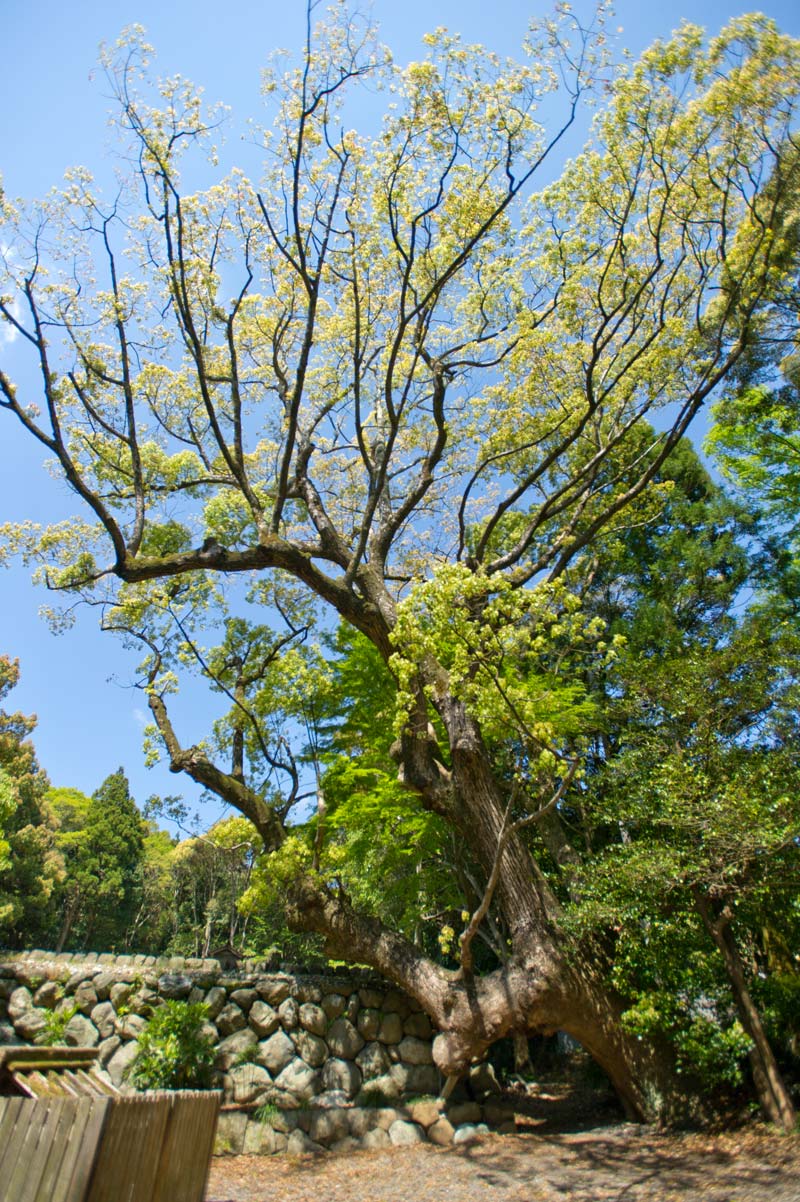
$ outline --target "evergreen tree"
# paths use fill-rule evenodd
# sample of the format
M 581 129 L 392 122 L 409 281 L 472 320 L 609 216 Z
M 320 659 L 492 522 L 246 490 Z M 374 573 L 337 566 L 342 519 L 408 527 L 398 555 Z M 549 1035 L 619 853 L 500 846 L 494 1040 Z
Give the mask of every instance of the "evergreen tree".
M 120 768 L 105 780 L 89 800 L 74 791 L 61 791 L 60 811 L 64 824 L 57 837 L 64 860 L 66 875 L 61 927 L 56 950 L 68 947 L 106 951 L 125 945 L 126 933 L 135 913 L 137 887 L 146 831 L 142 818 L 131 795 L 124 769 Z
M 8 947 L 34 946 L 42 941 L 52 911 L 53 897 L 59 874 L 58 858 L 54 851 L 52 833 L 48 824 L 45 797 L 48 786 L 47 777 L 38 765 L 35 750 L 28 737 L 35 727 L 36 718 L 0 710 L 0 940 Z M 0 655 L 0 701 L 14 687 L 19 677 L 18 662 Z

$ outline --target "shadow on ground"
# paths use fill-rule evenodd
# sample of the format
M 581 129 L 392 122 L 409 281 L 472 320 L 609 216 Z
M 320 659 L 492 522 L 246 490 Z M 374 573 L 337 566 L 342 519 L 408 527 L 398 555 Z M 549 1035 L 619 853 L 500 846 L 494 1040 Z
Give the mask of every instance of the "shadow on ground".
M 619 1111 L 608 1092 L 549 1085 L 514 1098 L 521 1128 L 516 1135 L 490 1136 L 476 1143 L 441 1149 L 428 1144 L 316 1157 L 227 1157 L 214 1160 L 206 1202 L 315 1202 L 322 1197 L 327 1202 L 800 1202 L 800 1136 L 784 1137 L 762 1127 L 714 1135 L 662 1133 L 621 1120 Z

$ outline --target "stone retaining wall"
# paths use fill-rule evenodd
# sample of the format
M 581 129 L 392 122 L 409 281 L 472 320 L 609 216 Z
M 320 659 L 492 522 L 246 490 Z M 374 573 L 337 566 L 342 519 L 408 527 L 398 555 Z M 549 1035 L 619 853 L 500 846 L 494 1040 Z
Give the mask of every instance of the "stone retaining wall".
M 217 1154 L 300 1154 L 406 1145 L 426 1141 L 442 1145 L 470 1142 L 493 1129 L 505 1134 L 516 1130 L 513 1108 L 500 1099 L 486 1098 L 483 1103 L 464 1099 L 446 1102 L 441 1098 L 423 1098 L 381 1107 L 360 1106 L 355 1103 L 340 1105 L 318 1105 L 316 1100 L 308 1107 L 279 1111 L 267 1106 L 249 1112 L 243 1109 L 224 1108 L 220 1116 L 215 1149 Z
M 220 1122 L 219 1149 L 228 1151 L 293 1152 L 360 1144 L 371 1147 L 429 1138 L 439 1143 L 473 1136 L 487 1117 L 496 1125 L 510 1116 L 485 1112 L 479 1104 L 497 1085 L 486 1065 L 473 1070 L 466 1094 L 462 1088 L 446 1115 L 442 1101 L 411 1101 L 438 1095 L 441 1081 L 432 1056 L 433 1028 L 418 1003 L 368 972 L 274 972 L 257 962 L 243 962 L 231 973 L 214 960 L 36 952 L 0 954 L 0 1044 L 41 1042 L 59 1018 L 75 1011 L 63 1027 L 62 1042 L 74 1047 L 98 1047 L 100 1061 L 115 1084 L 125 1089 L 125 1072 L 137 1050 L 137 1038 L 154 1008 L 166 998 L 205 1003 L 209 1015 L 206 1032 L 216 1043 L 215 1071 L 226 1105 Z

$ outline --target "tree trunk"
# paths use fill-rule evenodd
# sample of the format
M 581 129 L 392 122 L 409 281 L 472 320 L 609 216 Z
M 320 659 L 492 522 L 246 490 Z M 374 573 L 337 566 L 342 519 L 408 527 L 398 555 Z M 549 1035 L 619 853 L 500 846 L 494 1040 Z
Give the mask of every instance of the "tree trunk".
M 203 958 L 207 958 L 210 954 L 213 932 L 213 912 L 211 906 L 211 901 L 207 907 L 202 939 L 202 947 L 199 955 Z
M 514 1070 L 515 1074 L 519 1076 L 524 1076 L 528 1075 L 532 1072 L 533 1067 L 530 1055 L 529 1041 L 526 1035 L 515 1032 L 513 1036 Z
M 620 1021 L 626 1004 L 605 984 L 595 963 L 581 952 L 560 927 L 560 905 L 518 833 L 508 834 L 505 808 L 478 730 L 457 703 L 444 712 L 451 748 L 451 820 L 487 881 L 501 858 L 494 903 L 500 910 L 512 944 L 508 963 L 481 978 L 467 971 L 449 971 L 427 959 L 413 944 L 383 926 L 378 920 L 354 912 L 346 897 L 329 889 L 317 876 L 309 875 L 296 882 L 287 901 L 290 924 L 297 929 L 317 931 L 325 936 L 328 953 L 371 965 L 418 1000 L 440 1030 L 433 1047 L 435 1063 L 446 1078 L 462 1075 L 497 1040 L 515 1031 L 529 1036 L 564 1030 L 578 1040 L 610 1077 L 629 1118 L 675 1124 L 700 1118 L 687 1076 L 678 1074 L 671 1050 L 628 1034 Z
M 451 746 L 455 822 L 488 880 L 499 853 L 501 861 L 496 900 L 510 934 L 515 971 L 508 977 L 515 982 L 507 1009 L 516 1018 L 515 1029 L 532 1034 L 564 1030 L 578 1040 L 609 1076 L 629 1117 L 672 1123 L 687 1118 L 689 1082 L 679 1075 L 671 1051 L 629 1035 L 620 1024 L 625 1002 L 608 988 L 594 964 L 579 953 L 560 927 L 561 906 L 517 831 L 503 838 L 506 810 L 480 731 L 459 702 L 442 708 Z
M 476 978 L 446 969 L 426 958 L 412 943 L 382 925 L 378 919 L 354 911 L 345 895 L 331 891 L 317 876 L 297 878 L 287 891 L 287 913 L 292 929 L 323 933 L 328 955 L 370 965 L 417 1000 L 440 1030 L 433 1045 L 434 1061 L 445 1078 L 462 1076 L 496 1041 L 516 1030 L 531 1035 L 566 1031 L 577 1039 L 608 1075 L 630 1119 L 677 1125 L 702 1118 L 688 1078 L 678 1074 L 670 1051 L 629 1035 L 620 1024 L 624 1004 L 600 981 L 592 965 L 581 959 L 573 945 L 542 941 L 535 957 L 530 955 L 525 963 L 513 956 L 504 967 Z
M 56 945 L 55 953 L 60 954 L 63 950 L 71 932 L 74 921 L 76 906 L 68 902 L 65 908 L 59 934 Z
M 763 1027 L 760 1016 L 747 987 L 744 969 L 736 942 L 730 927 L 731 914 L 726 907 L 717 919 L 712 914 L 710 904 L 698 889 L 694 889 L 694 895 L 701 918 L 722 956 L 742 1026 L 752 1041 L 752 1047 L 749 1054 L 755 1087 L 760 1104 L 767 1118 L 788 1133 L 795 1129 L 797 1115 Z

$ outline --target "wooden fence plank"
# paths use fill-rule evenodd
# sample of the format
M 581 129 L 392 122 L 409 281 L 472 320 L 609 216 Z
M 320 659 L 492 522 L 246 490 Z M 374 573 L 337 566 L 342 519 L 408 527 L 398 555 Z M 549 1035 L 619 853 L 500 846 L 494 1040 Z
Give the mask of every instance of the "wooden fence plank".
M 32 1100 L 24 1100 L 24 1106 L 12 1137 L 11 1161 L 6 1179 L 2 1187 L 2 1196 L 9 1202 L 17 1202 L 21 1197 L 27 1181 L 34 1176 L 37 1186 L 40 1173 L 40 1164 L 38 1154 L 40 1137 L 48 1111 Z
M 10 1075 L 13 1082 L 19 1092 L 25 1096 L 30 1097 L 35 1097 L 35 1089 L 30 1085 L 29 1078 L 29 1074 L 25 1073 L 19 1073 L 13 1072 Z
M 152 1202 L 163 1140 L 169 1114 L 169 1100 L 167 1095 L 144 1095 L 121 1097 L 109 1102 L 110 1109 L 108 1119 L 86 1202 Z
M 87 1092 L 91 1096 L 95 1096 L 95 1091 L 91 1089 L 87 1090 L 83 1081 L 79 1079 L 75 1073 L 71 1070 L 64 1070 L 59 1074 L 60 1082 L 63 1084 L 64 1088 L 76 1096 L 86 1096 Z
M 12 1073 L 13 1080 L 18 1087 L 33 1097 L 59 1096 L 64 1093 L 58 1086 L 58 1079 L 56 1075 L 50 1072 L 46 1074 L 37 1070 L 32 1072 L 16 1072 Z
M 0 1198 L 4 1198 L 16 1154 L 17 1141 L 21 1136 L 22 1127 L 18 1133 L 17 1127 L 25 1121 L 23 1098 L 0 1098 Z
M 10 1072 L 57 1069 L 63 1067 L 74 1068 L 78 1066 L 89 1067 L 97 1061 L 99 1053 L 97 1048 L 74 1048 L 62 1046 L 47 1047 L 37 1046 L 15 1046 L 0 1048 L 0 1075 Z
M 42 1202 L 49 1186 L 52 1202 L 83 1202 L 71 1189 L 72 1176 L 81 1157 L 87 1155 L 93 1159 L 97 1147 L 85 1146 L 84 1136 L 89 1116 L 88 1108 L 79 1106 L 73 1099 L 62 1097 L 50 1100 L 45 1104 L 58 1109 L 64 1119 L 59 1124 L 56 1137 L 51 1145 L 52 1157 L 48 1156 L 47 1182 L 42 1181 L 40 1193 L 36 1195 L 35 1202 Z
M 64 1190 L 63 1197 L 55 1197 L 52 1202 L 85 1202 L 91 1179 L 103 1145 L 105 1129 L 111 1113 L 111 1102 L 103 1098 L 82 1098 L 72 1104 L 78 1112 L 86 1113 L 86 1121 L 80 1136 L 80 1147 L 76 1147 L 69 1187 Z M 36 1202 L 48 1202 L 43 1196 Z M 119 1202 L 123 1202 L 123 1195 L 119 1195 Z
M 78 1069 L 75 1075 L 96 1095 L 114 1097 L 120 1096 L 120 1091 L 112 1082 L 101 1077 L 98 1072 L 94 1071 L 87 1072 L 83 1069 Z
M 56 1192 L 54 1185 L 57 1175 L 47 1173 L 51 1153 L 57 1154 L 64 1141 L 58 1137 L 59 1128 L 66 1123 L 74 1127 L 74 1116 L 70 1108 L 65 1108 L 60 1100 L 48 1100 L 37 1104 L 33 1114 L 32 1126 L 38 1126 L 35 1152 L 33 1156 L 27 1178 L 20 1183 L 17 1196 L 13 1202 L 35 1202 L 44 1197 L 53 1197 Z M 43 1184 L 45 1176 L 48 1180 Z M 59 1168 L 61 1158 L 59 1154 Z
M 166 1129 L 152 1202 L 203 1202 L 222 1095 L 215 1091 L 182 1091 L 172 1095 L 169 1121 Z
M 72 1099 L 60 1097 L 37 1100 L 24 1098 L 1 1100 L 16 1104 L 16 1121 L 6 1148 L 0 1175 L 0 1198 L 5 1202 L 84 1202 L 86 1187 L 95 1160 L 109 1101 L 105 1099 Z
M 49 1198 L 56 1202 L 62 1202 L 69 1187 L 70 1181 L 64 1177 L 65 1171 L 69 1172 L 71 1162 L 68 1152 L 70 1141 L 78 1138 L 80 1133 L 75 1131 L 77 1115 L 77 1109 L 74 1102 L 64 1096 L 50 1100 L 46 1103 L 57 1120 L 44 1159 L 36 1202 Z

